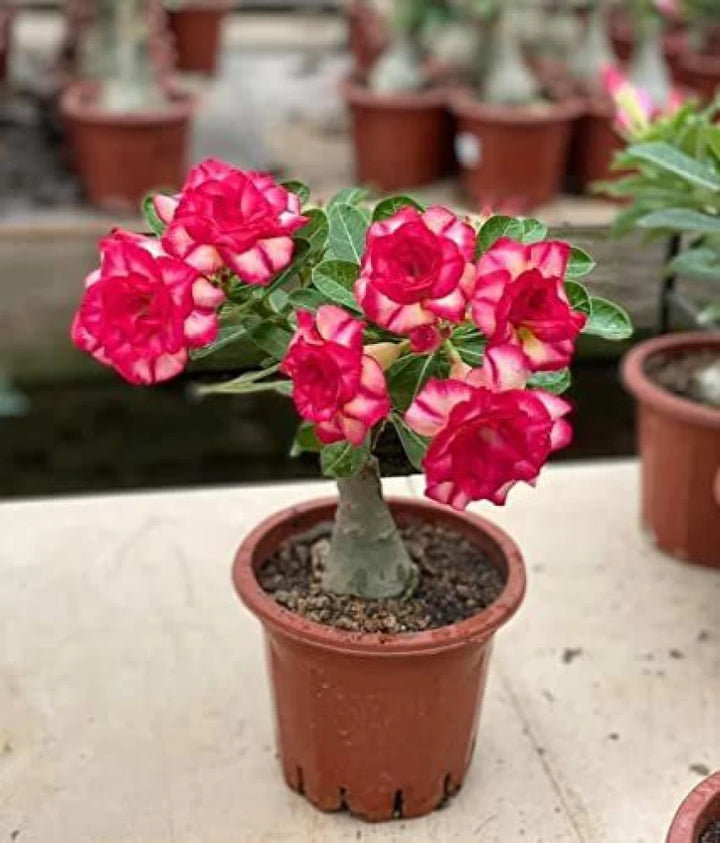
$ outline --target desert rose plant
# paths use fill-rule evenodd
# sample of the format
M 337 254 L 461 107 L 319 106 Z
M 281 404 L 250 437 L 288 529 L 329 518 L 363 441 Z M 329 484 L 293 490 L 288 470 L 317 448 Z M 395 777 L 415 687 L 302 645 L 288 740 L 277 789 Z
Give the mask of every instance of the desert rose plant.
M 472 501 L 488 500 L 501 505 L 516 482 L 534 483 L 551 453 L 571 441 L 570 404 L 560 396 L 570 383 L 568 368 L 580 332 L 619 340 L 631 332 L 625 311 L 604 299 L 592 297 L 577 279 L 591 271 L 594 262 L 581 250 L 548 238 L 545 226 L 535 220 L 493 216 L 483 220 L 462 219 L 445 207 L 425 208 L 406 195 L 387 198 L 370 210 L 362 190 L 343 189 L 322 208 L 310 205 L 308 188 L 297 182 L 276 184 L 271 177 L 210 160 L 193 169 L 180 195 L 149 197 L 144 206 L 152 236 L 115 231 L 100 243 L 101 268 L 91 273 L 71 331 L 75 344 L 134 384 L 151 385 L 178 375 L 193 358 L 205 356 L 242 339 L 256 345 L 261 365 L 227 382 L 201 385 L 200 392 L 238 395 L 268 390 L 291 396 L 302 419 L 293 450 L 318 452 L 324 474 L 338 480 L 340 500 L 324 577 L 324 589 L 373 599 L 410 594 L 418 577 L 382 495 L 374 450 L 382 430 L 392 424 L 411 464 L 425 473 L 427 496 L 461 511 Z

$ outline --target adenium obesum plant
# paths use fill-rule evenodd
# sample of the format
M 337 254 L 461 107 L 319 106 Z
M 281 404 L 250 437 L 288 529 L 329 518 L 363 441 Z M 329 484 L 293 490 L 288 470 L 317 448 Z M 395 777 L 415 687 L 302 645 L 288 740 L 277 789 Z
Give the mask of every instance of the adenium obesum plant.
M 72 329 L 73 342 L 134 384 L 152 385 L 177 375 L 192 361 L 243 340 L 257 348 L 259 367 L 230 381 L 198 387 L 200 393 L 242 394 L 270 390 L 291 396 L 302 420 L 293 449 L 319 452 L 323 473 L 338 480 L 340 500 L 323 582 L 327 590 L 375 599 L 411 593 L 417 576 L 381 493 L 378 462 L 373 453 L 381 433 L 391 424 L 411 464 L 426 475 L 426 495 L 461 511 L 472 501 L 489 500 L 500 505 L 517 482 L 534 483 L 551 453 L 570 442 L 569 403 L 559 396 L 570 383 L 568 367 L 580 331 L 616 340 L 631 332 L 627 314 L 605 299 L 592 298 L 577 279 L 591 271 L 594 262 L 583 251 L 547 238 L 547 228 L 535 220 L 496 216 L 463 220 L 445 207 L 424 208 L 408 196 L 388 197 L 371 209 L 358 188 L 343 189 L 323 207 L 310 205 L 308 188 L 297 182 L 276 184 L 271 177 L 210 160 L 193 168 L 179 196 L 151 196 L 143 205 L 152 235 L 115 231 L 101 242 L 101 267 L 90 274 Z

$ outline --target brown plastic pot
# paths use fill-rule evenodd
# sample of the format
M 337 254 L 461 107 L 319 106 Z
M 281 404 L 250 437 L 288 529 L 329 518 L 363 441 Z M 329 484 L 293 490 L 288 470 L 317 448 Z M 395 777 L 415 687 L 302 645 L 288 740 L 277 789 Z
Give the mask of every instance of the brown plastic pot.
M 680 57 L 675 74 L 676 80 L 685 87 L 698 94 L 704 101 L 711 102 L 720 89 L 720 55 L 712 55 L 690 52 L 686 52 Z
M 135 210 L 143 197 L 152 190 L 161 189 L 178 190 L 182 184 L 185 172 L 191 119 L 194 109 L 194 101 L 190 96 L 178 94 L 163 108 L 150 111 L 119 113 L 106 111 L 97 104 L 97 90 L 87 85 L 76 85 L 68 88 L 61 97 L 61 114 L 69 132 L 72 158 L 81 178 L 88 199 L 93 205 L 113 211 Z
M 714 486 L 720 465 L 720 411 L 672 394 L 654 383 L 645 373 L 648 360 L 658 354 L 666 355 L 694 349 L 714 348 L 720 352 L 720 333 L 683 333 L 660 337 L 641 343 L 625 356 L 621 372 L 625 385 L 638 402 L 638 433 L 642 472 L 642 522 L 659 548 L 672 555 L 687 561 L 710 566 L 720 566 L 720 506 L 714 494 Z
M 689 795 L 681 805 L 674 819 L 667 838 L 666 843 L 699 843 L 700 836 L 713 821 L 720 821 L 720 770 L 699 784 Z
M 441 90 L 394 94 L 377 94 L 358 83 L 346 80 L 341 85 L 341 93 L 350 110 L 357 176 L 360 183 L 371 185 L 383 191 L 390 191 L 432 183 L 453 170 L 453 126 L 446 104 L 446 94 Z
M 525 591 L 525 572 L 520 552 L 512 540 L 498 528 L 476 515 L 462 514 L 419 500 L 389 499 L 398 524 L 418 519 L 452 528 L 483 549 L 508 579 L 499 599 L 480 614 L 455 624 L 427 632 L 390 635 L 352 633 L 315 623 L 280 607 L 257 583 L 255 572 L 283 541 L 333 519 L 337 501 L 326 498 L 284 510 L 264 521 L 244 540 L 234 561 L 233 578 L 238 595 L 264 626 L 271 683 L 274 693 L 277 741 L 286 783 L 320 809 L 331 811 L 343 808 L 368 821 L 418 816 L 431 812 L 461 787 L 473 751 L 493 635 L 517 611 Z
M 622 174 L 610 168 L 616 153 L 624 148 L 623 142 L 614 127 L 614 115 L 612 107 L 608 104 L 595 102 L 588 104 L 585 113 L 576 121 L 571 144 L 569 169 L 574 176 L 580 189 L 584 192 L 591 192 L 593 182 L 617 178 Z
M 481 206 L 500 207 L 505 206 L 522 212 L 547 202 L 559 193 L 563 182 L 573 124 L 583 112 L 582 101 L 576 100 L 530 108 L 502 106 L 483 103 L 468 94 L 458 94 L 451 99 L 452 110 L 458 122 L 458 134 L 456 138 L 456 151 L 466 192 Z
M 169 28 L 174 40 L 177 68 L 182 71 L 211 75 L 216 74 L 223 20 L 229 9 L 229 2 L 218 2 L 187 2 L 182 7 L 168 11 L 168 20 Z

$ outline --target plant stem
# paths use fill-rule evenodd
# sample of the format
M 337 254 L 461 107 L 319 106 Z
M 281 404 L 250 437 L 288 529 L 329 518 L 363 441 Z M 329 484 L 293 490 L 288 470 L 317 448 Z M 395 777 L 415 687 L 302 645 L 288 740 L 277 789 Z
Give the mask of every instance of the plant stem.
M 355 476 L 338 479 L 339 499 L 329 554 L 326 560 L 323 582 L 323 590 L 339 594 L 350 594 L 369 599 L 396 598 L 410 595 L 417 584 L 418 571 L 408 554 L 388 506 L 382 495 L 378 462 L 373 456 Z

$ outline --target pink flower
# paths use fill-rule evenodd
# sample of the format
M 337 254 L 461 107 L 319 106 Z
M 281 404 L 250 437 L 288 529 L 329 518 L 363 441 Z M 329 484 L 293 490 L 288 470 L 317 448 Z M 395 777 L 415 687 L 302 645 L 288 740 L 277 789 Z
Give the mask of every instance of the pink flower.
M 515 345 L 522 349 L 532 371 L 561 369 L 568 365 L 574 349 L 574 343 L 586 320 L 585 315 L 570 308 L 564 286 L 564 279 L 571 248 L 565 243 L 549 241 L 526 245 L 501 237 L 480 259 L 477 266 L 477 280 L 471 304 L 473 321 L 486 335 L 490 347 L 507 344 Z
M 116 231 L 101 241 L 101 266 L 87 277 L 84 295 L 72 325 L 71 334 L 74 343 L 102 363 L 116 369 L 125 379 L 134 384 L 151 384 L 174 377 L 186 366 L 189 349 L 206 345 L 216 338 L 218 327 L 215 309 L 225 295 L 189 265 L 164 254 L 158 240 L 123 231 Z
M 677 91 L 673 89 L 667 102 L 657 105 L 647 91 L 632 84 L 628 78 L 616 67 L 608 66 L 603 69 L 603 85 L 615 103 L 615 116 L 617 127 L 632 139 L 641 137 L 648 132 L 654 119 L 666 115 L 671 115 L 682 105 L 684 97 Z
M 413 208 L 403 208 L 390 218 L 373 224 L 368 231 L 367 244 L 355 290 L 356 297 L 368 318 L 392 332 L 409 337 L 413 350 L 423 354 L 433 350 L 443 341 L 442 320 L 458 324 L 464 318 L 473 281 L 473 262 L 476 236 L 473 228 L 442 207 L 433 207 L 422 213 Z
M 298 328 L 280 368 L 293 380 L 293 398 L 299 413 L 305 419 L 314 423 L 317 436 L 325 444 L 345 440 L 356 446 L 362 444 L 369 430 L 390 413 L 390 401 L 383 371 L 375 359 L 363 351 L 363 323 L 334 305 L 326 305 L 319 308 L 314 320 L 311 313 L 302 310 L 297 312 Z
M 290 235 L 306 223 L 308 219 L 301 215 L 299 198 L 274 182 L 270 175 L 253 172 L 244 172 L 221 162 L 210 159 L 191 170 L 181 194 L 175 197 L 157 195 L 153 200 L 154 208 L 159 218 L 169 226 L 161 239 L 167 252 L 185 261 L 207 276 L 211 276 L 224 266 L 228 266 L 241 280 L 251 284 L 264 285 L 291 263 L 294 245 Z
M 503 504 L 510 489 L 519 481 L 533 483 L 551 452 L 568 444 L 571 438 L 571 428 L 564 418 L 571 406 L 561 398 L 539 390 L 515 389 L 500 390 L 455 379 L 442 381 L 431 378 L 405 414 L 406 424 L 419 434 L 432 439 L 423 462 L 426 478 L 426 496 L 462 511 L 471 501 L 488 500 L 496 504 Z M 489 367 L 483 377 L 496 380 Z

